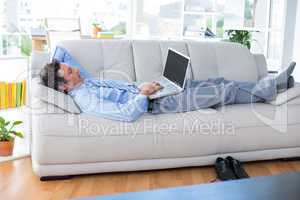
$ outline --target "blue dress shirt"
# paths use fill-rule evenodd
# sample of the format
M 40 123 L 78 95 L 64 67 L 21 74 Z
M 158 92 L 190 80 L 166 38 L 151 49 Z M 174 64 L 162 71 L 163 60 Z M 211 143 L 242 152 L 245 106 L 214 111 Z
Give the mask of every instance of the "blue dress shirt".
M 84 80 L 82 84 L 71 91 L 69 93 L 81 110 L 82 112 L 93 115 L 113 120 L 123 121 L 128 122 L 132 122 L 139 118 L 142 114 L 148 111 L 148 99 L 145 95 L 139 94 L 139 90 L 135 84 L 129 83 L 121 81 L 111 80 L 101 80 L 90 78 Z

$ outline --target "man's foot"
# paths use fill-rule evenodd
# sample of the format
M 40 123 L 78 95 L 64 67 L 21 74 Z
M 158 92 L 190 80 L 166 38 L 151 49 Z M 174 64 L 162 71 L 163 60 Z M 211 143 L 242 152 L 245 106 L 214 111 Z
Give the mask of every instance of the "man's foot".
M 275 76 L 276 84 L 278 92 L 279 91 L 286 89 L 287 89 L 288 82 L 288 78 L 290 77 L 294 70 L 296 65 L 296 62 L 292 62 L 289 66 L 289 67 L 286 68 L 280 72 L 279 73 L 279 74 Z

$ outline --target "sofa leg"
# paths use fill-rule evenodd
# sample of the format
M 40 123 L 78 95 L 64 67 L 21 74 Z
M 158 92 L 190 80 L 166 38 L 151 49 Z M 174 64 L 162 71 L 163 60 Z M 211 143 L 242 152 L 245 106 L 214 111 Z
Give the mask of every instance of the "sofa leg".
M 284 158 L 280 160 L 287 161 L 300 161 L 300 157 L 293 157 L 291 158 Z
M 61 180 L 65 180 L 70 179 L 74 176 L 68 175 L 64 176 L 48 176 L 40 177 L 40 181 L 50 181 Z

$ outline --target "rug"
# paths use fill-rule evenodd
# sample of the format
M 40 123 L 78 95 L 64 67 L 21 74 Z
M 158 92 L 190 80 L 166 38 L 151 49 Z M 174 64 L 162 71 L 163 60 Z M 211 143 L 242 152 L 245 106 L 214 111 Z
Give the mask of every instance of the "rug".
M 128 193 L 106 196 L 91 197 L 75 199 L 78 200 L 272 200 L 299 200 L 300 192 L 299 188 L 300 182 L 300 173 L 288 173 L 275 176 L 258 177 L 247 179 L 214 183 L 180 187 L 154 190 L 150 191 Z
M 166 200 L 194 200 L 199 199 L 199 187 L 200 186 L 197 185 L 193 186 L 189 186 L 177 188 L 163 189 L 146 191 L 142 192 L 136 192 L 120 194 L 105 196 L 91 197 L 72 199 L 75 200 L 161 200 L 159 199 Z M 210 191 L 213 192 L 215 191 Z
M 217 195 L 215 191 L 221 191 L 225 188 L 229 189 L 234 193 L 238 193 L 239 188 L 238 185 L 240 181 L 230 181 L 213 183 L 205 184 L 201 184 L 189 186 L 185 186 L 173 188 L 160 189 L 138 192 L 124 193 L 106 196 L 100 196 L 72 199 L 75 200 L 197 200 L 201 199 L 206 200 L 210 200 L 213 196 L 213 200 L 233 200 L 232 197 L 228 197 L 224 198 L 224 195 Z M 248 180 L 243 180 L 246 181 Z M 239 195 L 234 195 L 237 196 Z

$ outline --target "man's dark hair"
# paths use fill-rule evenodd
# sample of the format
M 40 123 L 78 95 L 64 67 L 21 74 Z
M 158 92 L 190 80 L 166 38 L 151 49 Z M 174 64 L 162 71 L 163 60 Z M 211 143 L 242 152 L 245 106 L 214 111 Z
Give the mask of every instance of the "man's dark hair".
M 53 58 L 52 62 L 46 64 L 41 71 L 40 76 L 42 83 L 43 84 L 48 87 L 52 88 L 58 91 L 59 91 L 59 85 L 60 85 L 66 82 L 65 81 L 63 77 L 59 76 L 59 74 L 58 72 L 60 68 L 60 63 L 58 60 L 54 59 Z

